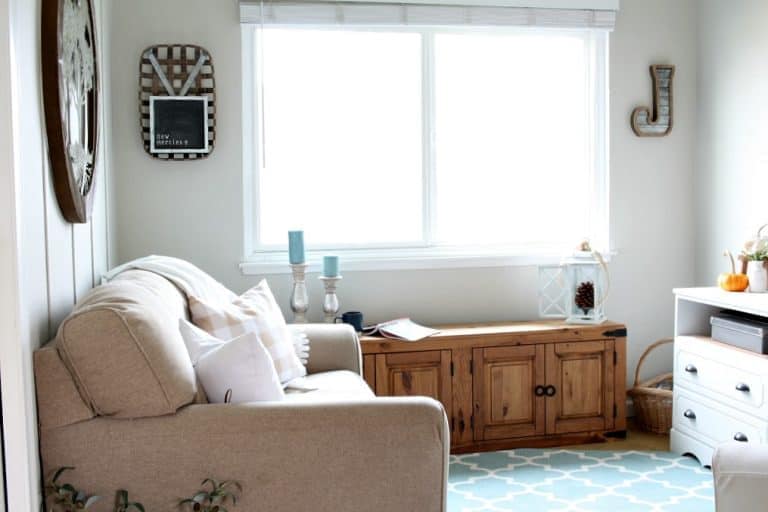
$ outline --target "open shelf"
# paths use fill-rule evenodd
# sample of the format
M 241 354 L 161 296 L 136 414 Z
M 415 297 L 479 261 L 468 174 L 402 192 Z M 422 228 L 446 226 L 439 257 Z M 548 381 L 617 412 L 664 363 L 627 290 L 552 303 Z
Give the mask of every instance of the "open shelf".
M 675 336 L 685 335 L 709 337 L 711 332 L 710 317 L 724 310 L 738 311 L 768 318 L 768 294 L 763 294 L 739 292 L 727 292 L 717 287 L 707 287 L 703 288 L 679 288 L 674 290 L 676 297 L 676 311 Z

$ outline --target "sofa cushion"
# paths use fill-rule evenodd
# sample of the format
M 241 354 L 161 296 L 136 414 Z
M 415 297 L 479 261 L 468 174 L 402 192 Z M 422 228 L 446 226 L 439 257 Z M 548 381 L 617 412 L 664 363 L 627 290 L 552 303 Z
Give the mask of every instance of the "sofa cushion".
M 371 399 L 375 397 L 374 393 L 358 373 L 346 370 L 340 370 L 313 374 L 290 381 L 285 390 L 285 401 L 290 402 L 350 401 Z
M 197 392 L 195 373 L 178 329 L 178 315 L 184 314 L 178 303 L 178 290 L 164 278 L 150 273 L 134 271 L 92 290 L 75 308 L 58 329 L 56 343 L 63 360 L 68 367 L 83 398 L 97 414 L 121 418 L 136 418 L 175 413 L 178 408 L 193 401 Z
M 212 335 L 223 340 L 228 340 L 249 332 L 255 332 L 262 341 L 272 357 L 279 379 L 284 383 L 292 379 L 306 375 L 306 369 L 297 355 L 292 332 L 288 328 L 281 311 L 266 281 L 262 280 L 258 285 L 250 289 L 230 303 L 215 303 L 193 296 L 189 297 L 189 308 L 195 324 Z
M 192 323 L 185 319 L 179 319 L 179 329 L 188 352 L 193 367 L 195 367 L 202 356 L 229 341 L 218 338 L 201 329 Z
M 256 333 L 252 332 L 244 334 L 231 340 L 220 340 L 186 320 L 180 319 L 179 328 L 199 381 L 211 403 L 224 403 L 229 391 L 231 403 L 283 400 L 284 396 L 283 387 L 277 375 L 272 358 Z
M 284 399 L 284 392 L 274 367 L 271 356 L 256 333 L 250 332 L 228 341 L 219 343 L 217 347 L 201 355 L 196 366 L 196 371 L 209 399 L 213 403 L 223 403 L 229 400 L 232 404 L 265 401 L 279 401 Z

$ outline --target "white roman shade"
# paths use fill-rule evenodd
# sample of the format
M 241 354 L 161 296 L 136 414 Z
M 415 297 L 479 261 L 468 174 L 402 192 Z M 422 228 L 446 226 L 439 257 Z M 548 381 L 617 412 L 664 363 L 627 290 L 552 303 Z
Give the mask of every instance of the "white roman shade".
M 289 25 L 404 26 L 528 26 L 539 27 L 613 30 L 619 5 L 617 0 L 430 0 L 403 0 L 399 1 L 377 0 L 352 0 L 342 1 L 320 0 L 248 0 L 240 0 L 241 23 Z

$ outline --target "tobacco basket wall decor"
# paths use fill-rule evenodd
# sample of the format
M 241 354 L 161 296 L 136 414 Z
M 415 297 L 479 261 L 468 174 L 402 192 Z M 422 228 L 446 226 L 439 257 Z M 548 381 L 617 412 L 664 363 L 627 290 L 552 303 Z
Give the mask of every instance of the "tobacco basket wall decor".
M 650 72 L 653 84 L 653 103 L 651 107 L 638 107 L 634 109 L 631 118 L 631 125 L 635 134 L 640 137 L 659 137 L 669 135 L 673 125 L 673 79 L 676 67 L 672 65 L 651 65 Z
M 215 146 L 215 121 L 216 107 L 214 66 L 210 53 L 200 46 L 187 44 L 162 44 L 149 47 L 140 55 L 139 100 L 140 126 L 145 151 L 154 158 L 177 161 L 206 158 Z

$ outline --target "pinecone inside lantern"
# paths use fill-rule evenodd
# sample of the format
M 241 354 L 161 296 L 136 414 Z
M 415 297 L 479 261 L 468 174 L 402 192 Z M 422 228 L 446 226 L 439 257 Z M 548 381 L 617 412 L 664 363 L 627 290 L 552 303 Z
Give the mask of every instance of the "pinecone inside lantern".
M 594 308 L 594 285 L 590 280 L 579 284 L 576 290 L 575 299 L 575 304 L 587 315 L 590 310 Z

